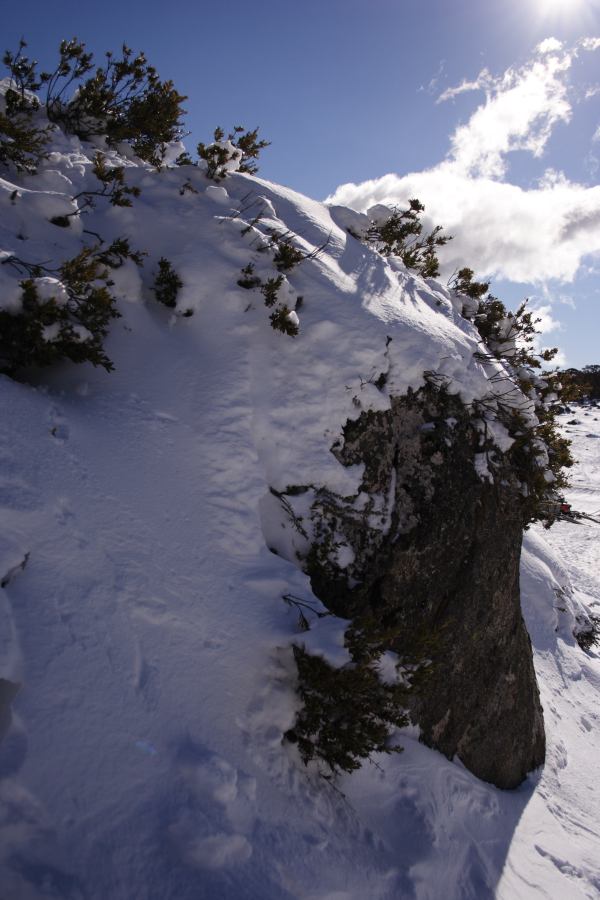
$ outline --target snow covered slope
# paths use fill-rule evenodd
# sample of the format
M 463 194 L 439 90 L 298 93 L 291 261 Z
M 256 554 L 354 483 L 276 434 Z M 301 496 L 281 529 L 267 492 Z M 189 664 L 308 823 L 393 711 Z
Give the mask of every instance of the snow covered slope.
M 54 153 L 36 177 L 0 181 L 0 249 L 32 262 L 68 259 L 98 233 L 107 241 L 124 234 L 148 256 L 141 271 L 130 261 L 113 273 L 122 318 L 113 324 L 107 347 L 115 372 L 68 364 L 43 373 L 34 386 L 1 378 L 0 577 L 11 573 L 0 593 L 0 678 L 21 684 L 0 750 L 0 900 L 108 900 L 355 900 L 594 897 L 600 892 L 598 797 L 592 762 L 598 751 L 599 655 L 581 651 L 571 636 L 579 599 L 571 594 L 568 572 L 538 533 L 527 536 L 522 586 L 549 732 L 548 764 L 514 793 L 502 793 L 419 743 L 414 728 L 400 735 L 406 751 L 329 785 L 302 766 L 294 748 L 281 743 L 297 709 L 290 645 L 298 636 L 296 616 L 281 599 L 286 592 L 313 601 L 308 581 L 296 566 L 268 550 L 281 524 L 272 509 L 269 489 L 311 481 L 347 494 L 356 490 L 361 471 L 343 468 L 329 451 L 347 419 L 367 408 L 385 408 L 392 393 L 420 386 L 426 371 L 442 372 L 466 402 L 490 392 L 489 378 L 473 357 L 477 337 L 442 287 L 413 276 L 347 236 L 344 213 L 250 176 L 232 175 L 218 188 L 193 166 L 155 172 L 126 160 L 128 182 L 143 191 L 130 210 L 105 204 L 61 229 L 47 220 L 74 210 L 72 196 L 95 185 L 90 163 L 95 149 L 58 135 Z M 269 255 L 258 252 L 268 228 L 292 231 L 305 252 L 327 247 L 289 274 L 288 297 L 303 296 L 298 338 L 273 332 L 260 294 L 237 287 L 240 269 L 252 260 L 259 275 L 273 274 Z M 175 315 L 156 303 L 150 288 L 159 257 L 167 257 L 184 282 Z M 14 304 L 18 275 L 4 264 L 0 296 Z M 586 564 L 585 603 L 600 594 Z M 556 530 L 565 543 L 582 539 L 561 525 Z M 383 371 L 388 375 L 384 389 L 374 383 Z M 261 221 L 242 235 L 260 209 Z

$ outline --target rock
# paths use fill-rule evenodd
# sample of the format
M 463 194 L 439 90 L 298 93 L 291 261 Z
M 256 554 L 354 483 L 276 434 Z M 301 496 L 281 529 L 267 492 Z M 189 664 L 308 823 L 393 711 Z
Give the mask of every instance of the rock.
M 480 434 L 460 399 L 429 387 L 393 401 L 390 411 L 364 413 L 345 427 L 344 444 L 333 451 L 343 465 L 365 464 L 361 502 L 318 491 L 314 511 L 318 541 L 305 562 L 316 594 L 337 616 L 370 618 L 389 637 L 389 647 L 406 660 L 423 666 L 408 700 L 411 717 L 421 728 L 421 740 L 450 757 L 457 756 L 475 775 L 502 788 L 515 788 L 545 757 L 543 716 L 533 667 L 531 645 L 520 610 L 519 566 L 523 525 L 521 487 L 500 450 L 490 454 L 489 477 L 482 477 L 475 469 L 475 454 L 481 454 Z M 344 542 L 353 550 L 353 561 L 341 570 L 330 550 Z

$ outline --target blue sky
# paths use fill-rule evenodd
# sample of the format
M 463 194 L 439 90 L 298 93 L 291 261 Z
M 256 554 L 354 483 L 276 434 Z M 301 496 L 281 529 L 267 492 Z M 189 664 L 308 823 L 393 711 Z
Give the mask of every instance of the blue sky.
M 363 209 L 376 202 L 401 203 L 412 195 L 422 200 L 432 223 L 444 225 L 455 238 L 448 246 L 444 275 L 463 262 L 492 279 L 494 292 L 512 305 L 528 295 L 539 309 L 545 329 L 544 344 L 559 345 L 565 362 L 573 366 L 600 361 L 600 186 L 600 46 L 584 39 L 600 38 L 600 0 L 257 0 L 253 3 L 153 2 L 105 0 L 100 6 L 67 0 L 54 4 L 33 0 L 2 10 L 4 47 L 13 49 L 22 34 L 42 66 L 51 65 L 59 39 L 77 35 L 99 56 L 125 41 L 135 49 L 143 49 L 163 78 L 171 78 L 187 99 L 188 146 L 209 138 L 215 124 L 257 126 L 273 145 L 263 152 L 260 175 L 321 199 L 334 194 L 337 201 Z

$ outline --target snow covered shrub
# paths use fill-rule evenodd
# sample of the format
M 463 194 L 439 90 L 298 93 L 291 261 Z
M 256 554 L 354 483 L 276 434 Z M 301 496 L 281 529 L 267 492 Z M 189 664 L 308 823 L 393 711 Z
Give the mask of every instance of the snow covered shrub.
M 96 135 L 105 135 L 109 144 L 128 143 L 140 158 L 158 167 L 162 162 L 166 144 L 182 137 L 182 103 L 186 98 L 176 91 L 171 81 L 162 82 L 142 52 L 136 55 L 124 44 L 119 58 L 115 58 L 112 52 L 107 52 L 105 64 L 94 70 L 93 55 L 85 50 L 85 44 L 74 38 L 60 42 L 58 63 L 53 71 L 36 74 L 36 63 L 7 53 L 4 60 L 21 93 L 38 90 L 45 84 L 45 109 L 48 120 L 83 139 Z
M 209 144 L 199 143 L 197 147 L 198 156 L 206 163 L 206 175 L 213 180 L 221 180 L 230 172 L 237 171 L 254 175 L 259 169 L 255 162 L 263 148 L 271 144 L 267 141 L 258 139 L 258 127 L 251 131 L 245 131 L 244 126 L 236 126 L 226 139 L 223 129 L 218 126 L 214 131 L 214 141 Z
M 137 186 L 127 186 L 125 179 L 125 170 L 123 166 L 107 166 L 105 153 L 97 152 L 93 161 L 92 171 L 102 185 L 101 189 L 96 191 L 83 191 L 72 199 L 83 197 L 87 206 L 94 206 L 94 197 L 104 197 L 108 199 L 111 205 L 121 207 L 132 207 L 132 197 L 139 197 L 141 192 Z
M 463 299 L 462 315 L 469 320 L 473 319 L 479 309 L 479 302 L 488 291 L 490 284 L 489 282 L 478 282 L 474 281 L 474 271 L 467 267 L 463 267 L 451 277 L 448 283 L 448 287 Z
M 176 306 L 178 292 L 183 285 L 183 282 L 174 269 L 170 261 L 164 257 L 161 257 L 158 262 L 158 271 L 155 277 L 153 290 L 157 301 L 170 308 L 175 308 Z
M 299 331 L 299 319 L 295 311 L 290 309 L 284 305 L 280 305 L 269 317 L 273 329 L 293 337 L 298 335 Z
M 265 304 L 268 308 L 273 308 L 278 301 L 280 289 L 284 286 L 285 278 L 284 274 L 271 278 L 263 282 L 261 278 L 254 274 L 254 265 L 250 263 L 241 270 L 241 276 L 236 283 L 241 287 L 248 290 L 258 288 L 263 295 Z M 295 310 L 291 310 L 285 303 L 279 303 L 270 316 L 270 321 L 273 329 L 291 336 L 297 336 L 299 332 L 299 319 Z
M 250 174 L 256 174 L 258 170 L 256 162 L 262 149 L 270 145 L 270 142 L 265 140 L 258 140 L 258 127 L 250 131 L 245 131 L 244 126 L 234 126 L 233 133 L 229 134 L 229 139 L 242 153 L 241 162 L 239 168 L 239 172 Z
M 277 301 L 278 297 L 278 293 L 284 282 L 284 275 L 280 275 L 274 278 L 270 278 L 262 284 L 260 289 L 262 294 L 263 294 L 265 305 L 269 308 L 273 307 Z
M 331 776 L 343 771 L 351 772 L 359 768 L 363 760 L 370 758 L 376 752 L 400 752 L 403 748 L 389 743 L 393 728 L 406 726 L 409 721 L 403 707 L 407 689 L 398 683 L 389 684 L 380 680 L 377 668 L 377 657 L 354 660 L 341 668 L 335 668 L 322 657 L 311 655 L 303 648 L 294 645 L 293 650 L 298 673 L 298 692 L 303 704 L 293 727 L 285 735 L 286 740 L 297 744 L 301 756 L 305 764 L 316 758 L 326 764 Z
M 22 40 L 15 56 L 9 50 L 4 55 L 3 60 L 11 75 L 9 85 L 0 99 L 0 165 L 12 165 L 19 171 L 34 173 L 39 162 L 47 156 L 48 128 L 40 128 L 35 122 L 35 114 L 40 105 L 31 91 L 31 85 L 36 83 L 34 74 L 35 64 L 21 54 L 26 45 Z
M 206 164 L 206 175 L 211 179 L 218 181 L 226 177 L 229 172 L 239 171 L 242 159 L 242 151 L 234 145 L 231 139 L 224 139 L 224 131 L 218 126 L 214 131 L 214 140 L 211 144 L 198 143 L 197 150 L 199 156 Z
M 292 235 L 289 233 L 282 233 L 272 232 L 270 246 L 274 251 L 273 263 L 278 271 L 283 272 L 290 271 L 308 256 L 292 244 Z
M 14 256 L 7 256 L 2 263 L 29 277 L 20 282 L 22 292 L 18 308 L 0 309 L 0 372 L 14 376 L 22 369 L 32 366 L 47 366 L 65 358 L 75 362 L 89 361 L 110 371 L 114 367 L 103 350 L 103 341 L 107 333 L 110 320 L 119 316 L 114 299 L 109 289 L 112 284 L 108 269 L 117 268 L 128 258 L 141 265 L 143 254 L 132 250 L 127 239 L 121 237 L 103 249 L 99 246 L 84 249 L 74 258 L 53 269 L 45 265 L 30 264 Z
M 429 234 L 423 236 L 423 225 L 419 218 L 425 207 L 416 199 L 411 199 L 407 210 L 392 208 L 390 216 L 383 220 L 372 220 L 366 235 L 366 240 L 373 245 L 378 252 L 385 256 L 398 256 L 407 268 L 416 269 L 422 277 L 434 278 L 439 275 L 439 262 L 437 257 L 436 248 L 445 245 L 452 237 L 441 235 L 442 227 L 437 225 Z
M 27 263 L 15 257 L 9 257 L 2 262 L 29 276 L 20 282 L 22 291 L 19 309 L 0 309 L 0 372 L 13 377 L 25 368 L 50 366 L 66 358 L 75 363 L 89 362 L 110 371 L 114 368 L 103 347 L 110 320 L 119 316 L 114 299 L 109 290 L 111 283 L 107 267 L 117 267 L 129 253 L 123 253 L 125 241 L 115 248 L 113 244 L 103 252 L 98 248 L 85 248 L 75 257 L 65 262 L 55 270 Z
M 505 374 L 496 373 L 493 379 L 504 387 L 489 399 L 498 418 L 505 426 L 514 443 L 507 454 L 515 474 L 521 481 L 525 525 L 540 519 L 549 527 L 555 519 L 561 491 L 567 484 L 565 470 L 573 465 L 569 441 L 561 436 L 556 420 L 557 413 L 573 395 L 571 384 L 556 372 L 541 373 L 542 362 L 551 362 L 557 352 L 556 348 L 536 351 L 534 345 L 539 320 L 527 308 L 527 300 L 514 313 L 509 311 L 502 301 L 490 294 L 483 296 L 488 290 L 489 282 L 474 282 L 472 269 L 461 269 L 451 284 L 455 292 L 471 301 L 463 310 L 463 314 L 472 321 L 481 336 L 485 348 L 478 355 L 482 362 L 500 359 Z M 479 404 L 474 404 L 476 413 Z M 483 403 L 480 411 L 485 412 Z

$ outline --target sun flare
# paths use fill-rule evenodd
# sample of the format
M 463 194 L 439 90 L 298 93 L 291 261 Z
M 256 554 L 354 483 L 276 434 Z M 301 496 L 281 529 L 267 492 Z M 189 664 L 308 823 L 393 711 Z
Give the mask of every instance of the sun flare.
M 589 0 L 533 0 L 538 18 L 544 20 L 561 20 L 565 22 L 579 21 L 586 18 L 591 11 L 590 7 L 595 4 Z

